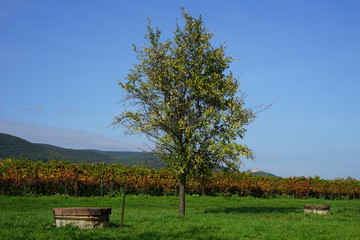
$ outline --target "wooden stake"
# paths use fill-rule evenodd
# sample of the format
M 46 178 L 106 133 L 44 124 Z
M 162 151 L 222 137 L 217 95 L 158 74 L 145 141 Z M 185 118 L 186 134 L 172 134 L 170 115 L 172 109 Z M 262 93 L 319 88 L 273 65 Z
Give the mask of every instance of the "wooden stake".
M 124 216 L 125 203 L 126 191 L 126 186 L 124 186 L 123 191 L 122 206 L 121 217 L 120 228 L 123 228 Z

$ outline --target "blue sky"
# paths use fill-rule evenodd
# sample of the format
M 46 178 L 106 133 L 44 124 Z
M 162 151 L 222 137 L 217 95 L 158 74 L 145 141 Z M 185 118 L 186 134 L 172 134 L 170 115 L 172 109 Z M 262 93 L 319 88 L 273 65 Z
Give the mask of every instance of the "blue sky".
M 171 37 L 177 18 L 181 18 L 180 7 L 185 6 L 194 17 L 201 14 L 208 29 L 215 34 L 213 45 L 226 44 L 228 54 L 239 60 L 230 65 L 233 73 L 240 78 L 241 87 L 248 95 L 246 101 L 249 106 L 274 103 L 272 107 L 261 113 L 253 124 L 249 126 L 247 135 L 241 142 L 252 148 L 258 157 L 253 161 L 244 159 L 243 170 L 259 168 L 281 176 L 319 176 L 323 178 L 350 177 L 360 178 L 360 93 L 360 30 L 360 1 L 304 0 L 298 1 L 264 0 L 242 1 L 233 0 L 215 1 L 192 1 L 188 0 L 158 1 L 137 0 L 127 1 L 51 1 L 1 0 L 0 5 L 0 132 L 12 134 L 33 142 L 47 143 L 70 148 L 96 148 L 106 150 L 137 150 L 147 143 L 144 137 L 124 135 L 121 128 L 109 128 L 113 118 L 123 107 L 118 103 L 123 95 L 117 84 L 117 79 L 123 79 L 137 60 L 130 44 L 145 44 L 146 19 L 151 17 L 153 26 L 157 26 L 162 30 L 164 38 Z

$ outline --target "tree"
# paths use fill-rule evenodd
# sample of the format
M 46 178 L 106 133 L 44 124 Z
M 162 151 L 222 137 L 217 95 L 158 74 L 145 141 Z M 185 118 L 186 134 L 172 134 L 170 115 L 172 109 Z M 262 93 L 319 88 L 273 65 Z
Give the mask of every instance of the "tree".
M 179 193 L 179 213 L 185 215 L 185 189 L 187 176 L 192 175 L 201 177 L 208 174 L 217 166 L 238 166 L 241 162 L 240 157 L 252 158 L 252 152 L 247 146 L 239 144 L 237 140 L 243 138 L 246 131 L 245 126 L 254 120 L 256 114 L 252 109 L 244 108 L 244 98 L 239 89 L 239 83 L 228 68 L 233 59 L 225 56 L 225 47 L 221 45 L 215 49 L 210 42 L 213 36 L 205 27 L 202 18 L 194 18 L 183 8 L 182 15 L 185 21 L 184 28 L 177 23 L 173 38 L 161 42 L 161 31 L 157 28 L 152 28 L 149 20 L 146 38 L 149 43 L 140 48 L 133 46 L 139 61 L 130 71 L 125 81 L 119 81 L 119 85 L 126 93 L 126 100 L 132 107 L 114 118 L 113 126 L 123 125 L 128 129 L 128 133 L 140 133 L 145 135 L 155 146 L 154 150 L 160 158 L 175 171 L 180 182 Z

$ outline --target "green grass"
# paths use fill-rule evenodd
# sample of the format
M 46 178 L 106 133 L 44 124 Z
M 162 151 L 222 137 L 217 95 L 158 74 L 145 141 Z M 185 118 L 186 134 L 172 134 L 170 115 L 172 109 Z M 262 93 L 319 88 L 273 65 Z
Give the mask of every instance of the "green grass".
M 30 197 L 12 197 L 0 196 L 0 239 L 4 240 L 27 239 L 95 239 L 103 240 L 110 239 L 230 239 L 320 239 L 360 239 L 360 200 L 351 200 L 331 201 L 315 199 L 306 200 L 288 199 L 265 199 L 230 197 L 187 197 L 187 215 L 183 217 L 179 216 L 177 210 L 178 202 L 175 197 L 127 196 L 126 202 L 125 225 L 123 229 L 119 229 L 121 202 L 121 198 L 112 198 L 90 197 L 73 198 L 64 196 Z M 111 207 L 113 212 L 110 218 L 110 226 L 104 229 L 84 230 L 72 227 L 57 228 L 53 226 L 53 214 L 51 209 L 56 207 Z M 303 203 L 325 203 L 331 205 L 331 215 L 303 214 Z

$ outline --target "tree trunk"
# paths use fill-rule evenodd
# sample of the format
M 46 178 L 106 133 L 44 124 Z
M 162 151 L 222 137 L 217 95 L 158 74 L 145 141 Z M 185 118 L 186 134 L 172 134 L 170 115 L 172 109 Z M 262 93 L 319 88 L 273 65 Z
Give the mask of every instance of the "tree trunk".
M 186 175 L 182 175 L 180 180 L 179 195 L 179 211 L 180 215 L 185 215 L 185 191 L 186 179 Z

